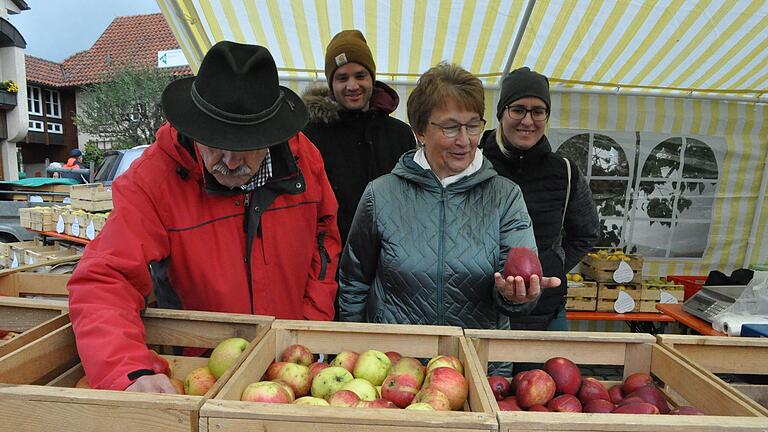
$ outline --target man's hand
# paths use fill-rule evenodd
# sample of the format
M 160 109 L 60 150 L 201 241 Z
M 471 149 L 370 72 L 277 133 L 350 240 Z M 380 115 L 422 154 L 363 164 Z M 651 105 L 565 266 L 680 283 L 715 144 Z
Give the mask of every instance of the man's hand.
M 163 393 L 178 394 L 175 388 L 171 383 L 169 378 L 163 374 L 157 374 L 153 375 L 147 375 L 139 377 L 136 381 L 125 389 L 125 391 L 145 392 L 152 393 Z
M 520 304 L 527 303 L 535 299 L 539 296 L 541 289 L 551 288 L 560 286 L 561 282 L 559 278 L 555 277 L 543 277 L 540 279 L 537 275 L 532 275 L 529 280 L 529 286 L 526 288 L 523 278 L 519 276 L 514 277 L 510 276 L 505 280 L 499 272 L 495 272 L 494 276 L 496 288 L 507 301 L 514 304 Z

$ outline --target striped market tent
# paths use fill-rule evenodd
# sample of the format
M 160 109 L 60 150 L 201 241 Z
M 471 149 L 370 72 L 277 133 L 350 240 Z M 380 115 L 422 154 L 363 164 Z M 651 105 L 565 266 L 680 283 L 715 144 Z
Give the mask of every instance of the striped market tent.
M 509 71 L 525 65 L 550 77 L 553 92 L 552 111 L 547 134 L 555 147 L 574 158 L 568 149 L 585 148 L 580 167 L 591 181 L 603 222 L 616 234 L 615 243 L 646 255 L 646 275 L 706 275 L 712 268 L 728 272 L 735 268 L 768 264 L 768 204 L 766 200 L 768 140 L 768 2 L 762 0 L 229 0 L 157 0 L 193 70 L 213 43 L 224 39 L 267 46 L 275 58 L 284 84 L 300 93 L 309 86 L 324 85 L 324 48 L 335 32 L 356 27 L 365 33 L 377 64 L 377 79 L 390 83 L 405 101 L 420 73 L 442 60 L 458 63 L 480 77 L 486 85 L 486 116 L 494 125 L 499 80 Z M 406 120 L 404 102 L 393 115 Z M 601 188 L 612 191 L 601 205 Z

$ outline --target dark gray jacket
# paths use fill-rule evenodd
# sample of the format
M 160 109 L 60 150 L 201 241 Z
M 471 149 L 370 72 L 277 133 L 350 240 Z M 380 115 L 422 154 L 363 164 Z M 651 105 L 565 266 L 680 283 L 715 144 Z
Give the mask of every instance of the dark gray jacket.
M 486 158 L 480 170 L 444 188 L 431 170 L 423 169 L 413 160 L 415 149 L 403 155 L 391 173 L 369 183 L 358 206 L 340 264 L 340 303 L 339 318 L 343 321 L 360 321 L 382 323 L 453 325 L 466 328 L 509 329 L 509 315 L 526 314 L 535 306 L 535 301 L 522 305 L 507 303 L 495 289 L 493 273 L 502 270 L 509 248 L 518 246 L 536 249 L 532 227 L 521 192 L 513 182 L 497 175 Z

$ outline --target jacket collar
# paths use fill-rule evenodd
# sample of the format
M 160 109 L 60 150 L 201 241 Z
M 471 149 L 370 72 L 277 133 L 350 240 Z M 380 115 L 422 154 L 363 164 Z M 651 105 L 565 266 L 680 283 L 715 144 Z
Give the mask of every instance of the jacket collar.
M 414 160 L 417 149 L 412 149 L 402 155 L 391 173 L 406 180 L 417 183 L 430 190 L 438 191 L 444 189 L 440 181 L 430 168 L 425 169 Z M 478 170 L 473 173 L 468 175 L 445 187 L 445 190 L 451 192 L 463 192 L 497 175 L 489 160 L 483 156 L 482 164 Z
M 365 119 L 379 115 L 388 115 L 395 111 L 399 104 L 399 96 L 396 91 L 387 85 L 379 81 L 375 81 L 373 91 L 370 102 L 370 109 L 367 111 L 350 111 L 345 109 L 336 102 L 332 92 L 326 86 L 310 88 L 304 92 L 302 96 L 309 112 L 310 122 L 317 123 L 332 123 L 341 121 Z

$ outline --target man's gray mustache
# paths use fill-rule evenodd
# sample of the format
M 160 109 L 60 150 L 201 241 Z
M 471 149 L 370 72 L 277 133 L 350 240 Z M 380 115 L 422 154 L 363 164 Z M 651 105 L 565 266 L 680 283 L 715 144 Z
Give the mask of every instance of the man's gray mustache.
M 245 176 L 251 173 L 250 168 L 246 165 L 242 165 L 231 171 L 223 162 L 219 162 L 213 166 L 211 170 L 212 172 L 229 176 Z

